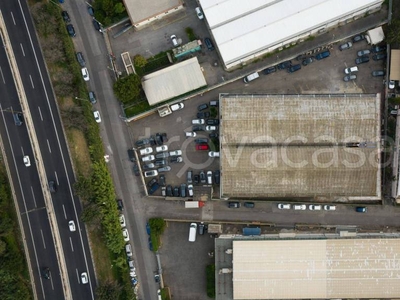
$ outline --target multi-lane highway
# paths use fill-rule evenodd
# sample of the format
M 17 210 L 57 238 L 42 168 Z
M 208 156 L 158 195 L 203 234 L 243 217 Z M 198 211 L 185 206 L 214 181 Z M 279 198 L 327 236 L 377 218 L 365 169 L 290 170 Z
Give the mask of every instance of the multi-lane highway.
M 78 198 L 73 195 L 72 186 L 75 180 L 55 99 L 38 43 L 31 18 L 25 1 L 6 0 L 0 2 L 0 9 L 4 22 L 9 41 L 2 36 L 0 52 L 0 123 L 0 131 L 16 196 L 28 250 L 28 255 L 37 294 L 39 299 L 62 299 L 69 296 L 63 294 L 70 284 L 71 295 L 73 299 L 94 299 L 95 277 L 85 227 L 80 221 L 81 206 Z M 25 105 L 20 106 L 20 93 L 14 80 L 17 76 L 13 76 L 10 61 L 10 53 L 14 55 L 17 68 L 26 97 Z M 47 189 L 47 183 L 52 180 L 58 184 L 57 193 L 43 193 L 42 188 Z M 21 111 L 24 119 L 22 126 L 16 126 L 12 113 L 16 111 Z M 30 119 L 33 125 L 30 136 L 37 145 L 32 148 L 27 125 Z M 50 271 L 50 279 L 45 279 L 40 272 L 46 266 Z M 89 279 L 87 285 L 81 282 L 81 272 L 87 272 Z M 29 155 L 32 166 L 26 167 L 23 162 L 23 155 Z M 68 225 L 69 220 L 75 221 L 76 231 L 70 232 Z M 66 267 L 67 278 L 63 278 L 60 267 Z M 49 201 L 45 201 L 46 194 L 50 196 Z M 41 169 L 44 180 L 40 181 Z M 59 255 L 56 254 L 57 247 Z

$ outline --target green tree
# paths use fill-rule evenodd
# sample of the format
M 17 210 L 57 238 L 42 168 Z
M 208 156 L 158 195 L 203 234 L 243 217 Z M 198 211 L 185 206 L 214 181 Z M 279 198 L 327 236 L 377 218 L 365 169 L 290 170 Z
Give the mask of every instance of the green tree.
M 114 7 L 114 12 L 117 14 L 121 14 L 125 12 L 126 11 L 125 6 L 121 3 L 116 3 Z
M 142 68 L 147 64 L 147 62 L 146 58 L 145 58 L 141 55 L 138 55 L 134 56 L 134 65 L 139 67 Z
M 392 19 L 392 21 L 390 25 L 388 25 L 386 39 L 387 43 L 391 44 L 395 44 L 399 45 L 400 43 L 400 19 Z
M 117 97 L 122 103 L 126 104 L 130 102 L 132 102 L 140 95 L 141 87 L 141 81 L 139 76 L 135 74 L 131 74 L 128 76 L 120 79 L 115 82 L 113 87 L 115 93 Z

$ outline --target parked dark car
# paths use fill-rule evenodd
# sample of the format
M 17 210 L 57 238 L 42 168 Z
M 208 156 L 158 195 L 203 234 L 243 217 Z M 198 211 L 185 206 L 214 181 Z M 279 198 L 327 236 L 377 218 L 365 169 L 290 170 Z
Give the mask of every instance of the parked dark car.
M 385 46 L 375 46 L 370 50 L 374 53 L 376 53 L 386 51 L 387 47 Z
M 151 238 L 149 235 L 148 240 L 149 250 L 152 251 L 153 251 L 153 247 Z
M 204 171 L 202 170 L 200 173 L 200 182 L 202 183 L 206 183 L 206 176 Z
M 86 64 L 83 56 L 82 52 L 77 52 L 76 55 L 77 60 L 81 67 L 85 67 Z
M 214 183 L 218 185 L 219 183 L 220 185 L 220 171 L 218 170 L 217 169 L 214 173 Z
M 371 52 L 369 49 L 364 49 L 366 50 L 361 50 L 357 52 L 357 56 L 360 57 L 369 55 Z
M 292 63 L 289 59 L 288 61 L 285 61 L 277 65 L 277 69 L 280 70 L 286 69 L 290 67 Z
M 219 119 L 208 119 L 206 122 L 207 125 L 219 125 Z
M 142 167 L 144 171 L 149 170 L 151 170 L 155 168 L 155 164 L 154 163 L 150 163 L 148 164 L 144 164 Z
M 150 188 L 148 192 L 151 196 L 154 192 L 156 192 L 159 187 L 159 185 L 157 182 L 153 184 Z
M 92 22 L 94 27 L 97 31 L 102 32 L 101 26 L 99 22 L 97 20 L 93 19 Z
M 168 185 L 167 188 L 166 193 L 168 197 L 172 197 L 173 195 L 173 190 L 171 185 Z
M 376 77 L 380 77 L 385 75 L 385 72 L 382 70 L 376 70 L 372 72 L 372 76 Z
M 240 208 L 240 202 L 232 201 L 230 202 L 228 202 L 228 207 L 231 208 Z
M 182 183 L 184 184 L 181 184 L 180 190 L 180 194 L 182 198 L 185 198 L 186 196 L 186 184 Z
M 170 157 L 169 156 L 169 153 L 167 152 L 162 152 L 155 155 L 156 160 L 157 159 L 161 159 Z
M 347 42 L 339 46 L 339 50 L 342 51 L 348 49 L 349 49 L 353 46 L 352 42 Z
M 140 173 L 138 165 L 135 163 L 133 167 L 133 169 L 135 176 L 140 176 Z
M 94 10 L 92 6 L 88 6 L 87 8 L 88 12 L 91 16 L 94 16 Z
M 347 75 L 342 79 L 346 82 L 347 82 L 351 80 L 354 80 L 358 77 L 354 74 L 349 74 L 351 75 Z
M 370 60 L 368 56 L 361 56 L 363 57 L 358 57 L 355 61 L 356 64 L 360 64 L 369 62 L 369 60 Z
M 146 138 L 144 139 L 142 139 L 135 142 L 137 143 L 135 143 L 137 147 L 141 147 L 146 146 L 150 144 L 150 140 Z
M 208 138 L 199 138 L 194 140 L 196 144 L 201 144 L 208 143 Z
M 367 207 L 357 207 L 355 208 L 356 212 L 365 213 L 367 212 Z
M 255 206 L 254 202 L 245 202 L 244 205 L 244 207 L 249 208 L 254 208 Z
M 208 108 L 208 105 L 205 103 L 198 106 L 198 111 L 200 111 L 204 110 Z
M 201 222 L 198 226 L 198 233 L 199 235 L 203 235 L 205 232 L 205 226 L 203 222 Z
M 149 142 L 150 142 L 150 146 L 155 146 L 157 144 L 155 138 L 155 137 L 153 134 L 151 137 L 150 135 Z
M 385 60 L 387 57 L 388 56 L 384 53 L 378 53 L 380 54 L 376 54 L 372 56 L 372 59 L 375 61 L 381 60 Z
M 97 102 L 95 93 L 93 91 L 89 91 L 88 96 L 89 96 L 89 100 L 92 104 L 96 104 Z
M 197 174 L 195 174 L 193 178 L 193 182 L 196 184 L 199 184 L 200 180 L 200 176 Z
M 151 181 L 149 181 L 147 185 L 149 186 L 147 187 L 151 187 L 155 182 L 156 184 L 157 180 L 158 179 L 155 178 L 151 179 Z
M 167 161 L 163 159 L 158 159 L 155 161 L 155 165 L 158 167 L 164 166 L 167 165 Z
M 289 73 L 293 73 L 301 69 L 301 65 L 299 64 L 295 65 L 293 65 L 288 68 L 287 71 Z
M 353 43 L 359 42 L 363 40 L 365 40 L 365 36 L 364 34 L 360 34 L 358 35 L 357 35 L 353 37 Z
M 176 186 L 173 191 L 173 196 L 175 197 L 179 197 L 179 188 L 180 187 Z
M 325 51 L 324 51 L 320 53 L 319 53 L 314 57 L 318 60 L 321 60 L 326 58 L 330 56 L 330 52 L 331 51 L 327 50 Z
M 210 117 L 210 113 L 208 112 L 198 112 L 197 114 L 197 118 L 200 119 L 206 119 Z
M 168 141 L 167 134 L 165 133 L 160 133 L 163 143 L 169 142 Z
M 129 159 L 131 162 L 135 162 L 136 160 L 136 158 L 133 150 L 132 149 L 128 149 L 127 151 Z
M 62 11 L 61 15 L 62 15 L 63 20 L 67 23 L 71 22 L 70 21 L 70 18 L 68 12 L 66 11 Z
M 161 146 L 163 143 L 162 136 L 157 133 L 155 137 L 156 144 L 159 146 Z
M 161 174 L 159 177 L 159 183 L 161 186 L 165 186 L 166 185 L 165 180 L 165 175 Z
M 205 38 L 204 41 L 206 45 L 206 47 L 209 48 L 207 49 L 211 51 L 214 50 L 214 46 L 210 38 Z
M 219 135 L 217 134 L 219 133 L 213 132 L 209 134 L 209 137 L 213 139 L 218 138 Z
M 76 35 L 76 33 L 73 25 L 72 24 L 68 24 L 66 27 L 69 35 L 72 37 L 75 37 Z
M 302 65 L 305 66 L 306 66 L 310 64 L 314 61 L 313 57 L 307 57 L 309 58 L 305 58 L 302 62 Z
M 117 200 L 117 204 L 118 210 L 122 211 L 124 207 L 122 199 L 117 199 L 116 202 Z
M 192 126 L 192 131 L 196 132 L 197 131 L 204 131 L 205 129 L 205 127 L 201 125 L 194 125 L 196 126 Z
M 267 68 L 262 71 L 263 74 L 266 75 L 276 72 L 276 70 L 277 70 L 275 66 Z

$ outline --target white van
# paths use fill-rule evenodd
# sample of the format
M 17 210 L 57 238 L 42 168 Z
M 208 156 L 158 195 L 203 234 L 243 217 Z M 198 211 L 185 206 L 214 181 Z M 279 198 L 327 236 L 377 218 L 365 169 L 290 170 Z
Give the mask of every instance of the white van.
M 189 237 L 189 242 L 195 242 L 196 238 L 197 230 L 197 223 L 192 223 L 190 224 Z
M 251 74 L 250 74 L 245 77 L 244 77 L 243 81 L 246 83 L 247 83 L 256 79 L 260 77 L 259 76 L 258 72 L 256 72 Z

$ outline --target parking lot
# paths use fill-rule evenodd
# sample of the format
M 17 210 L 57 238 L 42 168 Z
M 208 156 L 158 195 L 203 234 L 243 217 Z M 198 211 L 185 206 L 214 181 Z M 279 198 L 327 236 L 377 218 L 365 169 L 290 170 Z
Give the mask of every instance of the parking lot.
M 214 239 L 209 237 L 209 234 L 199 235 L 197 233 L 196 242 L 188 242 L 189 228 L 189 223 L 183 223 L 169 222 L 162 238 L 162 247 L 159 251 L 163 270 L 163 278 L 165 285 L 170 287 L 171 294 L 173 299 L 183 299 L 204 300 L 209 299 L 206 295 L 206 265 L 215 263 L 213 258 L 209 257 L 208 252 L 214 251 Z

